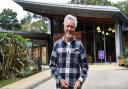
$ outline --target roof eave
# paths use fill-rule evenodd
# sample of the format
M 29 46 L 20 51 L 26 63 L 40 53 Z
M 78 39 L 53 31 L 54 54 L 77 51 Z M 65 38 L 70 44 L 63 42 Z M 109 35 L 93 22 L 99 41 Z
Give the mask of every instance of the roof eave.
M 43 15 L 43 14 L 48 15 L 52 14 L 51 15 L 51 16 L 54 15 L 65 15 L 70 13 L 77 16 L 88 17 L 96 17 L 111 18 L 115 20 L 116 21 L 121 21 L 127 23 L 128 23 L 128 19 L 118 8 L 114 7 L 96 6 L 98 7 L 94 6 L 95 7 L 91 6 L 87 6 L 77 5 L 64 4 L 60 4 L 44 3 L 34 2 L 23 0 L 12 0 L 14 1 L 23 7 L 23 9 L 33 13 Z

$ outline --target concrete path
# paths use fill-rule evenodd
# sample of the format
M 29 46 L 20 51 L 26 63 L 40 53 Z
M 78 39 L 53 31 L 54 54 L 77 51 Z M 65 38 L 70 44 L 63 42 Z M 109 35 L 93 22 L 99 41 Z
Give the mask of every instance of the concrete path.
M 121 68 L 118 64 L 112 63 L 114 64 L 97 64 L 89 65 L 89 68 L 88 77 L 84 84 L 83 83 L 83 88 L 81 89 L 128 89 L 128 68 L 122 67 Z M 16 82 L 1 88 L 2 89 L 54 89 L 55 87 L 55 80 L 52 78 L 51 77 L 50 70 L 46 70 L 44 71 L 43 71 L 39 73 L 29 77 Z
M 118 64 L 105 64 L 101 65 L 101 64 L 99 65 L 90 65 L 90 69 L 88 73 L 88 77 L 85 83 L 84 84 L 82 89 L 128 89 L 128 68 L 126 68 L 118 66 Z
M 42 83 L 45 82 L 51 78 L 50 70 L 45 70 L 32 76 L 26 78 L 13 83 L 1 88 L 0 89 L 32 89 Z
M 128 69 L 123 67 L 121 67 L 117 64 L 113 63 L 114 64 L 97 64 L 89 65 L 89 68 L 88 77 L 84 84 L 83 85 L 82 89 L 128 89 Z M 55 81 L 53 78 L 41 84 L 34 88 L 35 89 L 55 89 Z

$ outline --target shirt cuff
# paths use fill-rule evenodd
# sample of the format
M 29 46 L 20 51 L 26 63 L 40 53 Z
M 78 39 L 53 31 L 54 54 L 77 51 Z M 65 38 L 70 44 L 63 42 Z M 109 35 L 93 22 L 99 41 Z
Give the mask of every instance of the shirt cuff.
M 61 76 L 58 76 L 57 79 L 58 83 L 62 78 Z
M 82 83 L 84 82 L 84 79 L 81 77 L 80 76 L 78 80 Z

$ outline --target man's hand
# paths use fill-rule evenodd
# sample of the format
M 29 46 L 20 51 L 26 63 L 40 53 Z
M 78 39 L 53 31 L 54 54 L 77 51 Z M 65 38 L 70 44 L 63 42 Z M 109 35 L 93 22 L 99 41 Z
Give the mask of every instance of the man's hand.
M 60 81 L 61 89 L 67 89 L 68 88 L 68 84 L 66 80 L 62 79 Z
M 74 89 L 80 89 L 81 87 L 81 82 L 78 80 L 77 80 L 74 85 Z

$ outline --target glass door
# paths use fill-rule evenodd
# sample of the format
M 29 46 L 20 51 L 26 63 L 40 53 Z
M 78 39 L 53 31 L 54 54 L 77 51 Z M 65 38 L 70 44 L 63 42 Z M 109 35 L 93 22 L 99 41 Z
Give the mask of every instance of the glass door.
M 106 62 L 112 63 L 110 62 L 116 62 L 116 54 L 115 50 L 116 52 L 115 45 L 115 30 L 112 24 L 111 26 L 107 27 L 109 26 L 106 27 L 105 34 L 105 41 L 106 55 Z
M 96 23 L 88 22 L 84 22 L 83 29 L 84 27 L 84 39 L 86 51 L 87 57 L 88 62 L 91 63 L 105 63 L 110 62 L 108 63 L 115 62 L 116 62 L 116 56 L 115 41 L 115 35 L 114 24 L 104 23 Z
M 95 43 L 96 47 L 95 45 L 96 49 L 96 54 L 95 52 L 96 56 L 96 59 L 95 59 L 97 63 L 98 63 L 102 62 L 100 63 L 105 62 L 105 51 L 106 53 L 105 48 L 105 37 L 103 27 L 102 28 L 99 24 L 96 28 L 95 33 Z
M 116 62 L 116 59 L 115 54 L 116 56 L 115 51 L 115 31 L 113 27 L 115 25 L 97 25 L 96 27 L 95 34 L 95 38 L 96 52 L 96 60 L 95 58 L 96 62 L 100 63 L 104 63 L 109 62 L 109 63 L 114 62 Z

